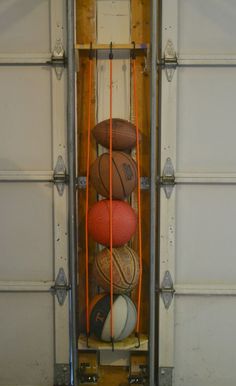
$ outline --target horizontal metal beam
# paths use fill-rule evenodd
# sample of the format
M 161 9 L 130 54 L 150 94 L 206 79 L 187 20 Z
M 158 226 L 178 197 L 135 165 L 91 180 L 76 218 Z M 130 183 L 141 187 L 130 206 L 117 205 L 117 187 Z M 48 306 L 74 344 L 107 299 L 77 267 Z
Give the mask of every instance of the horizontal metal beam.
M 211 285 L 197 284 L 193 285 L 185 284 L 176 284 L 174 288 L 175 288 L 175 296 L 181 295 L 190 296 L 204 296 L 202 295 L 211 296 L 236 296 L 236 285 L 232 285 L 228 284 L 229 285 L 217 284 Z
M 176 173 L 173 180 L 172 184 L 201 184 L 232 185 L 236 184 L 236 173 Z M 141 185 L 141 190 L 150 190 L 150 181 L 149 177 L 142 176 L 140 179 Z M 76 185 L 78 189 L 86 189 L 86 176 L 81 176 L 76 178 Z M 158 183 L 159 179 L 163 185 L 168 185 L 168 180 L 163 182 L 163 176 L 157 180 Z
M 112 50 L 130 50 L 134 49 L 134 44 L 132 43 L 128 44 L 112 44 Z M 92 49 L 95 50 L 110 50 L 110 44 L 98 44 L 94 43 L 96 44 L 92 44 Z M 78 44 L 74 47 L 78 50 L 90 50 L 91 48 L 90 43 L 88 44 Z M 135 50 L 145 50 L 149 48 L 149 44 L 145 43 L 141 43 L 143 44 L 135 44 Z
M 35 282 L 27 281 L 0 281 L 0 293 L 5 292 L 5 293 L 18 292 L 51 292 L 52 288 L 55 284 L 55 282 L 51 281 L 46 282 L 42 281 Z
M 80 176 L 76 178 L 76 186 L 78 189 L 85 190 L 86 188 L 87 183 L 87 179 L 86 176 Z M 149 177 L 140 176 L 140 186 L 141 190 L 149 190 L 150 188 L 150 181 Z

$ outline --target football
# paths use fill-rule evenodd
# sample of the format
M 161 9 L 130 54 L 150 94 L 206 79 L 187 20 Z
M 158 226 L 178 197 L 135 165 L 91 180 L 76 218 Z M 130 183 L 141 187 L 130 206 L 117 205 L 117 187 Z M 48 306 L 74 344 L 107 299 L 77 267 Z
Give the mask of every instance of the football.
M 112 118 L 112 150 L 126 150 L 131 149 L 136 146 L 136 129 L 135 125 L 130 122 L 126 120 L 117 118 Z M 94 128 L 92 132 L 97 142 L 104 147 L 109 148 L 109 144 L 110 120 L 108 119 L 98 123 Z

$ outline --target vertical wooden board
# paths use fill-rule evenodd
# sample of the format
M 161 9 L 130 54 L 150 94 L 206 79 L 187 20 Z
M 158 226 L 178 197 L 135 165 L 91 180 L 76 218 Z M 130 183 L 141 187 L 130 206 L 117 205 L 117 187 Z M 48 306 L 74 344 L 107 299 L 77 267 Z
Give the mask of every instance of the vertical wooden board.
M 150 146 L 150 84 L 149 57 L 137 56 L 136 63 L 137 90 L 138 106 L 138 115 L 139 129 L 142 135 L 142 140 L 140 144 L 140 150 L 141 176 L 150 176 L 150 156 L 149 152 Z M 141 191 L 141 207 L 142 229 L 143 251 L 143 278 L 142 287 L 141 310 L 140 329 L 142 333 L 147 333 L 149 320 L 149 310 L 148 306 L 149 302 L 149 254 L 150 250 L 149 245 L 149 232 L 150 234 L 149 220 L 150 206 L 149 191 Z M 131 0 L 131 40 L 137 43 L 150 43 L 150 1 L 146 0 Z M 132 114 L 132 119 L 134 122 L 134 109 L 133 90 L 131 90 Z M 138 250 L 138 241 L 136 236 L 133 244 L 136 250 Z M 133 201 L 134 206 L 137 206 L 137 198 L 134 194 Z M 133 297 L 137 302 L 137 290 Z M 133 79 L 131 85 L 133 89 Z
M 95 4 L 95 0 L 76 0 L 76 40 L 78 44 L 85 44 L 90 42 L 94 42 L 96 26 L 96 16 L 95 11 L 96 9 Z
M 78 154 L 78 176 L 86 176 L 87 141 L 88 129 L 88 102 L 89 86 L 88 82 L 89 78 L 89 65 L 88 52 L 80 53 L 78 67 L 79 71 L 77 75 L 77 136 L 78 140 L 77 144 Z M 79 273 L 78 277 L 79 287 L 79 305 L 78 309 L 79 325 L 79 332 L 84 332 L 85 326 L 85 198 L 86 194 L 85 190 L 78 190 L 77 200 L 78 212 L 78 265 Z M 76 29 L 77 43 L 86 43 L 95 41 L 96 19 L 95 15 L 96 5 L 95 0 L 77 0 L 76 5 Z M 91 128 L 95 125 L 95 60 L 93 60 L 92 100 L 91 101 Z M 91 162 L 95 159 L 97 154 L 95 142 L 91 135 Z M 96 199 L 96 192 L 91 188 L 89 196 L 89 200 L 90 206 Z M 94 243 L 91 242 L 89 246 L 90 254 L 90 261 L 93 257 Z
M 150 7 L 151 1 L 149 0 L 131 0 L 131 32 L 132 40 L 136 42 L 137 43 L 145 43 L 150 42 L 150 19 L 151 21 Z
M 87 57 L 81 56 L 80 61 L 80 71 L 78 79 L 78 98 L 77 102 L 78 106 L 78 176 L 86 176 L 87 141 L 88 129 L 88 95 L 89 61 Z M 79 280 L 79 316 L 80 326 L 84 328 L 85 324 L 85 209 L 86 191 L 78 189 L 78 248 L 79 256 L 78 254 Z M 91 105 L 91 128 L 93 128 L 95 123 L 95 99 L 94 95 L 95 91 L 94 72 L 93 75 L 92 93 L 93 93 Z M 91 135 L 90 159 L 92 163 L 96 158 L 97 151 L 95 141 Z M 89 208 L 96 200 L 96 193 L 92 186 L 89 193 Z M 93 259 L 94 247 L 95 243 L 90 240 L 89 247 L 89 257 L 90 263 Z M 93 69 L 95 64 L 93 63 Z M 89 269 L 90 273 L 91 269 Z

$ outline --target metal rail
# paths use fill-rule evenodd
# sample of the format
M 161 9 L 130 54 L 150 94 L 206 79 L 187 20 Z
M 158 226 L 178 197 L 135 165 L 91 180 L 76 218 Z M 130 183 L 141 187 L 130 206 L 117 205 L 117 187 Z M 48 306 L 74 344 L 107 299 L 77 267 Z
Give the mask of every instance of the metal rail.
M 158 66 L 164 68 L 167 66 L 174 68 L 179 67 L 214 67 L 218 68 L 225 67 L 236 67 L 236 55 L 226 55 L 228 54 L 223 55 L 217 54 L 219 55 L 194 54 L 190 55 L 186 54 L 180 54 L 173 58 L 170 62 L 166 63 L 166 58 L 161 58 L 157 63 Z
M 139 50 L 145 50 L 149 49 L 149 44 L 145 43 L 140 44 L 136 43 L 134 47 L 134 44 L 130 43 L 131 44 L 112 44 L 112 50 L 134 50 L 132 49 Z M 92 50 L 110 50 L 110 44 L 93 44 L 92 46 Z M 90 50 L 91 48 L 90 44 L 79 44 L 74 47 L 78 50 Z
M 175 296 L 181 295 L 182 296 L 232 296 L 236 296 L 236 285 L 232 284 L 225 285 L 223 284 L 211 284 L 213 285 L 205 284 L 199 284 L 201 285 L 195 284 L 190 284 L 192 285 L 186 284 L 177 284 L 179 285 L 175 285 Z
M 67 0 L 67 62 L 68 66 L 67 71 L 67 80 L 68 84 L 67 99 L 68 150 L 68 161 L 69 183 L 68 189 L 69 201 L 69 251 L 69 281 L 71 286 L 70 295 L 70 337 L 71 383 L 73 386 L 77 386 L 77 370 L 78 364 L 77 341 L 77 319 L 76 315 L 77 301 L 77 248 L 76 225 L 76 164 L 75 141 L 76 138 L 75 133 L 75 64 L 74 45 L 75 41 L 74 30 L 74 0 Z
M 149 386 L 155 386 L 155 337 L 156 327 L 155 323 L 156 309 L 155 288 L 156 290 L 156 210 L 157 206 L 156 193 L 157 167 L 157 0 L 153 0 L 151 8 L 152 19 L 151 24 L 151 96 L 151 109 L 150 113 L 151 117 L 151 127 L 150 140 L 151 144 L 150 153 L 150 282 L 149 305 L 150 312 L 149 329 Z
M 0 183 L 3 182 L 53 182 L 54 180 L 54 171 L 34 171 L 36 172 L 28 171 L 0 171 Z
M 52 287 L 55 283 L 51 281 L 46 282 L 40 281 L 36 282 L 24 281 L 11 282 L 13 281 L 0 281 L 0 293 L 5 292 L 3 293 L 7 293 L 18 292 L 16 293 L 23 292 L 28 292 L 32 293 L 39 292 L 49 292 L 53 291 L 51 289 Z

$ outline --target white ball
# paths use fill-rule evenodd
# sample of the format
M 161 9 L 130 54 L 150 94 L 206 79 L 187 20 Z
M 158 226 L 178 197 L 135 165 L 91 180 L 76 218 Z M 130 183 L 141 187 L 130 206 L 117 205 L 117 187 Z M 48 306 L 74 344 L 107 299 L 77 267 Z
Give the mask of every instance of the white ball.
M 127 295 L 121 294 L 119 295 L 114 295 L 113 300 L 113 333 L 114 341 L 120 341 L 128 337 L 132 333 L 135 328 L 137 319 L 137 313 L 136 308 L 134 304 L 130 298 Z M 110 294 L 102 294 L 96 296 L 91 303 L 90 314 L 90 323 L 91 333 L 95 334 L 98 338 L 104 341 L 110 342 L 111 338 L 111 325 Z

